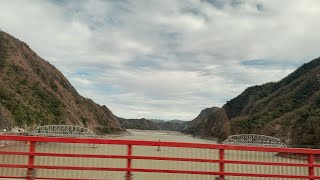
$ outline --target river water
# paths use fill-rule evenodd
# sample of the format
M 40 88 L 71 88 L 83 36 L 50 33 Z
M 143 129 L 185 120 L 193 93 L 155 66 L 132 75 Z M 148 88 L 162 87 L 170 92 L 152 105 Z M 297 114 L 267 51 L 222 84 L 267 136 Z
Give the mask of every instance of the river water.
M 68 153 L 112 155 L 126 155 L 128 147 L 119 145 L 100 145 L 76 144 L 54 143 L 48 143 L 46 144 L 37 144 L 36 149 L 37 152 L 57 153 Z M 218 159 L 219 155 L 218 150 L 186 148 L 160 147 L 160 152 L 157 147 L 133 146 L 132 155 L 189 158 L 214 159 Z M 126 167 L 127 160 L 121 159 L 109 159 L 87 158 L 55 157 L 36 157 L 35 161 L 35 165 L 64 166 L 110 167 L 115 167 L 122 168 Z M 110 136 L 105 138 L 117 139 L 136 140 L 144 140 L 180 142 L 207 143 L 217 143 L 214 141 L 194 138 L 191 136 L 175 132 L 157 131 L 129 130 L 130 134 L 119 136 Z M 161 161 L 149 160 L 132 160 L 132 168 L 166 169 L 198 171 L 219 171 L 219 164 L 215 163 L 191 162 Z M 83 179 L 87 178 L 100 179 L 124 180 L 125 172 L 80 171 L 52 170 L 37 170 L 35 174 L 38 177 L 65 178 L 79 178 Z M 308 175 L 308 168 L 296 167 L 284 167 L 241 165 L 231 165 L 225 164 L 225 171 L 230 172 L 280 174 Z M 307 163 L 302 160 L 283 158 L 275 156 L 275 153 L 262 153 L 243 151 L 225 151 L 225 159 L 230 160 L 262 161 L 267 162 Z M 134 172 L 131 179 L 162 180 L 214 180 L 216 176 L 200 175 L 188 175 L 155 173 L 140 173 Z M 28 160 L 28 156 L 0 155 L 0 163 L 11 164 L 27 164 Z M 0 176 L 24 176 L 27 170 L 23 169 L 18 169 L 0 168 Z M 28 151 L 28 145 L 24 144 L 19 144 L 1 148 L 0 151 Z M 247 179 L 276 179 L 274 178 L 258 178 L 236 177 L 226 177 L 227 180 L 240 179 L 246 180 Z M 316 174 L 319 173 L 317 168 Z
M 129 129 L 128 131 L 130 134 L 123 136 L 115 137 L 118 139 L 137 140 L 148 140 L 157 141 L 159 140 L 164 141 L 179 142 L 183 142 L 202 143 L 207 143 L 209 144 L 217 142 L 209 140 L 195 138 L 190 135 L 188 135 L 176 132 L 170 131 L 161 131 L 145 130 L 141 130 Z
M 120 137 L 120 139 L 145 140 L 154 140 L 182 142 L 203 143 L 210 144 L 214 144 L 217 142 L 215 141 L 195 138 L 190 135 L 183 134 L 175 132 L 155 131 L 129 130 L 132 134 L 128 136 Z M 217 150 L 195 149 L 168 148 L 162 147 L 161 152 L 157 152 L 154 150 L 148 150 L 144 148 L 136 150 L 139 155 L 165 156 L 174 157 L 202 158 L 207 159 L 219 159 L 219 154 Z M 281 174 L 308 175 L 308 168 L 302 167 L 280 167 L 268 166 L 246 165 L 237 165 L 225 164 L 225 172 L 254 173 Z M 303 160 L 283 158 L 274 155 L 277 153 L 240 151 L 225 151 L 225 159 L 230 160 L 256 161 L 269 162 L 296 163 L 307 163 Z M 219 164 L 207 163 L 187 163 L 183 162 L 173 163 L 161 162 L 157 161 L 152 163 L 146 162 L 147 166 L 141 166 L 145 168 L 145 167 L 175 169 L 209 171 L 219 171 Z M 216 179 L 212 176 L 196 175 L 181 175 L 171 174 L 167 175 L 159 174 L 155 176 L 151 174 L 135 173 L 139 178 L 143 179 L 147 177 L 151 179 L 177 179 L 186 180 L 191 179 L 209 180 Z M 252 178 L 244 177 L 226 177 L 227 180 L 245 180 L 249 179 L 256 180 L 254 179 L 260 180 L 264 179 L 273 180 L 277 178 L 260 178 L 256 177 Z M 320 169 L 315 169 L 316 174 L 320 174 Z M 140 168 L 139 164 L 136 165 Z

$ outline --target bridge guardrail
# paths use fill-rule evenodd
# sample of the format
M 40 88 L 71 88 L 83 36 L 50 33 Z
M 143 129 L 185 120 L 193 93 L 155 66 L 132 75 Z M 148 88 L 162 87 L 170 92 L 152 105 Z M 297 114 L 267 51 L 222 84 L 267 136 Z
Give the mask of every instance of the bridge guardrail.
M 252 178 L 257 179 L 320 179 L 320 167 L 315 158 L 320 154 L 320 150 L 312 149 L 244 146 L 216 144 L 207 144 L 176 142 L 150 141 L 82 138 L 44 137 L 5 135 L 0 135 L 0 142 L 21 142 L 15 147 L 5 146 L 0 149 L 0 178 L 17 178 L 30 180 L 33 179 L 59 179 L 72 180 L 95 179 L 158 179 L 169 179 L 167 175 L 181 177 L 181 179 L 212 179 L 216 177 L 222 179 L 239 179 L 243 178 L 248 179 Z M 159 152 L 158 147 L 162 147 Z

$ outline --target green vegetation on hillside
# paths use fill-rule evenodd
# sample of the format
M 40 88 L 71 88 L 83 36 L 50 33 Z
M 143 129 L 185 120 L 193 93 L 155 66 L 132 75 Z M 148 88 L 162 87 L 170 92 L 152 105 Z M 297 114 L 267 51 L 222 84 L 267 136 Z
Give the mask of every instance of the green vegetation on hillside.
M 295 138 L 292 138 L 293 142 L 294 145 L 298 145 L 300 147 L 313 147 L 320 148 L 320 122 L 319 118 L 320 112 L 320 108 L 315 106 L 311 106 L 313 107 L 307 107 L 302 110 L 300 114 L 297 114 L 298 117 L 295 120 L 293 126 L 294 131 L 292 131 L 292 136 Z
M 320 83 L 316 79 L 309 75 L 306 75 L 304 68 L 299 68 L 299 73 L 296 72 L 292 74 L 298 74 L 303 76 L 290 75 L 291 83 L 288 83 L 286 79 L 277 83 L 271 83 L 259 86 L 249 88 L 236 98 L 227 103 L 224 107 L 230 116 L 232 118 L 245 115 L 247 118 L 235 118 L 233 122 L 231 122 L 233 133 L 258 133 L 262 129 L 270 122 L 283 116 L 288 113 L 301 108 L 309 104 L 311 106 L 312 101 L 312 96 L 320 90 Z M 295 81 L 291 77 L 299 77 Z M 279 84 L 288 84 L 285 86 L 279 86 Z M 318 70 L 314 66 L 312 69 Z M 306 109 L 307 113 L 311 109 Z M 302 66 L 306 68 L 311 66 Z
M 39 57 L 36 53 L 31 50 L 27 44 L 22 42 L 6 33 L 0 31 L 0 122 L 0 128 L 6 128 L 10 129 L 13 125 L 25 128 L 32 128 L 39 125 L 58 124 L 67 124 L 82 125 L 102 133 L 112 133 L 124 131 L 117 122 L 117 117 L 113 115 L 110 110 L 105 111 L 107 107 L 103 107 L 88 99 L 81 97 L 64 76 L 53 66 Z
M 229 118 L 232 118 L 237 116 L 241 114 L 242 112 L 248 105 L 249 104 L 258 100 L 264 98 L 268 96 L 273 92 L 275 91 L 275 83 L 268 83 L 263 85 L 250 87 L 248 88 L 241 94 L 235 98 L 229 101 L 224 105 L 225 110 L 229 116 Z
M 36 86 L 31 87 L 25 86 L 27 87 L 21 90 L 16 86 L 23 86 L 24 81 L 20 81 L 22 82 L 15 84 L 11 84 L 8 88 L 8 85 L 4 84 L 0 84 L 0 103 L 6 107 L 12 114 L 15 120 L 15 125 L 22 127 L 30 126 L 36 124 L 63 124 L 64 107 L 62 103 L 53 95 L 49 92 Z M 12 89 L 17 89 L 17 92 L 13 91 Z
M 0 31 L 0 70 L 5 67 L 6 60 L 7 56 L 7 52 L 8 44 L 6 39 L 4 33 Z
M 315 147 L 320 148 L 320 71 L 320 58 L 316 59 L 303 65 L 283 79 L 277 82 L 273 82 L 248 88 L 242 93 L 225 104 L 220 111 L 211 116 L 207 116 L 208 120 L 202 123 L 196 131 L 205 132 L 205 136 L 210 136 L 214 135 L 222 140 L 232 134 L 246 134 L 250 133 L 259 134 L 263 134 L 278 137 L 286 143 L 292 146 L 307 147 Z M 225 113 L 226 117 L 223 115 Z M 201 130 L 201 128 L 206 130 Z

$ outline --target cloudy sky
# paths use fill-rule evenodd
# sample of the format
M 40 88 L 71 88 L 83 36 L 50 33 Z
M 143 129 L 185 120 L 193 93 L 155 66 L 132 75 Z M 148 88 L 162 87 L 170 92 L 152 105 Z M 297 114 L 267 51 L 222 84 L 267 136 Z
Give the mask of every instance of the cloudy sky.
M 68 78 L 79 93 L 101 104 L 107 105 L 116 115 L 127 118 L 145 118 L 191 120 L 205 107 L 220 106 L 243 91 L 246 87 L 271 81 L 278 81 L 302 64 L 320 56 L 319 47 L 320 33 L 320 0 L 134 0 L 84 1 L 58 0 L 53 1 L 31 0 L 0 0 L 0 29 L 13 35 L 26 43 L 43 58 L 53 64 Z

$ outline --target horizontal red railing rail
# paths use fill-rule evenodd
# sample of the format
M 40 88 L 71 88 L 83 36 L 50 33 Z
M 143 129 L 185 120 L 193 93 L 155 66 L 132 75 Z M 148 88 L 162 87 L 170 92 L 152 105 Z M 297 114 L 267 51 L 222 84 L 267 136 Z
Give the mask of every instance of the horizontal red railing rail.
M 64 179 L 72 180 L 72 178 L 33 177 L 34 170 L 39 169 L 72 170 L 97 171 L 105 171 L 126 172 L 126 180 L 132 179 L 132 173 L 135 172 L 160 173 L 183 174 L 193 174 L 218 176 L 222 179 L 228 176 L 259 177 L 274 178 L 308 179 L 311 180 L 316 179 L 320 179 L 320 176 L 315 176 L 315 168 L 320 168 L 320 164 L 315 164 L 315 155 L 320 155 L 320 150 L 315 149 L 295 148 L 262 147 L 214 144 L 189 143 L 181 142 L 146 141 L 136 140 L 118 140 L 91 138 L 73 138 L 51 137 L 19 136 L 11 135 L 0 135 L 0 141 L 19 141 L 28 142 L 30 147 L 27 152 L 11 151 L 4 148 L 0 149 L 0 156 L 3 155 L 29 156 L 28 164 L 8 164 L 0 162 L 0 168 L 18 168 L 27 169 L 27 175 L 22 177 L 12 176 L 5 176 L 0 174 L 0 178 L 10 178 L 37 179 Z M 100 154 L 59 153 L 37 152 L 36 143 L 51 143 L 99 144 L 120 145 L 127 146 L 127 155 L 114 155 L 110 154 L 106 155 Z M 132 147 L 134 146 L 160 146 L 165 147 L 188 148 L 211 149 L 215 149 L 219 151 L 218 159 L 191 158 L 179 157 L 140 156 L 134 155 Z M 65 157 L 88 158 L 119 159 L 123 159 L 127 160 L 126 167 L 95 167 L 44 165 L 36 165 L 34 162 L 34 157 L 42 157 Z M 308 158 L 306 163 L 272 162 L 255 161 L 233 160 L 229 160 L 225 159 L 225 150 L 238 151 L 268 152 L 296 154 L 304 155 Z M 136 168 L 132 167 L 132 161 L 136 160 L 147 160 L 170 161 L 193 162 L 214 163 L 219 166 L 219 171 L 206 171 L 186 170 L 166 169 L 144 168 Z M 247 173 L 232 172 L 226 171 L 225 164 L 234 164 L 249 165 L 281 167 L 303 167 L 308 168 L 308 175 L 284 174 Z

